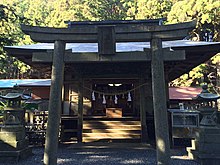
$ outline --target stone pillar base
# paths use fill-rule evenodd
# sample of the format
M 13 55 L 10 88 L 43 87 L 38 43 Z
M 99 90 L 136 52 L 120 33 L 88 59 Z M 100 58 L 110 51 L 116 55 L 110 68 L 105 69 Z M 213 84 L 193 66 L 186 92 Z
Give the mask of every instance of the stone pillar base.
M 201 165 L 219 165 L 220 163 L 220 128 L 216 127 L 214 127 L 200 126 L 198 130 L 196 131 L 196 135 L 195 140 L 192 140 L 192 147 L 187 147 L 188 155 L 190 157 L 193 159 L 197 160 Z
M 18 162 L 19 160 L 27 158 L 32 155 L 32 148 L 28 147 L 25 148 L 21 150 L 11 151 L 0 151 L 0 161 L 3 162 L 14 161 Z
M 10 160 L 20 161 L 19 160 L 30 156 L 31 154 L 32 156 L 32 147 L 31 149 L 28 145 L 28 139 L 25 138 L 25 130 L 24 126 L 20 125 L 5 125 L 7 126 L 2 126 L 0 129 L 0 161 L 2 162 Z

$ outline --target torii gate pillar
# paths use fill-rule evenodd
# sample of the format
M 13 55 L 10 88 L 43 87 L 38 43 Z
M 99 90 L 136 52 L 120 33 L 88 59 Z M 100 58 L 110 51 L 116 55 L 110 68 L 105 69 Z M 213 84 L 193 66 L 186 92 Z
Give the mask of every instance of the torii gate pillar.
M 55 41 L 54 44 L 54 48 L 53 61 L 51 79 L 50 97 L 49 108 L 48 121 L 46 133 L 46 138 L 44 156 L 44 164 L 47 165 L 53 165 L 57 164 L 57 157 L 58 141 L 59 127 L 60 123 L 61 107 L 61 103 L 62 89 L 64 74 L 64 62 L 65 46 L 65 42 L 61 41 Z
M 169 138 L 167 113 L 166 100 L 165 85 L 164 72 L 164 68 L 162 47 L 162 43 L 161 39 L 157 38 L 153 38 L 151 41 L 151 47 L 152 59 L 151 63 L 152 79 L 153 100 L 154 111 L 155 131 L 156 138 L 157 156 L 157 164 L 164 165 L 168 165 L 170 162 L 170 149 Z

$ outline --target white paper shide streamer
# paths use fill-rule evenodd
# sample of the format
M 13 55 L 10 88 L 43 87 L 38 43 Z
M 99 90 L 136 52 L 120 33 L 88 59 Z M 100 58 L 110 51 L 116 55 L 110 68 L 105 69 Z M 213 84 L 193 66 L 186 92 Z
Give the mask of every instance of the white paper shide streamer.
M 92 101 L 95 101 L 95 94 L 93 90 L 92 95 Z
M 118 104 L 118 100 L 117 95 L 115 95 L 114 102 L 116 104 Z
M 128 96 L 127 102 L 128 100 L 128 102 L 132 101 L 131 97 L 131 93 L 129 91 Z
M 103 100 L 102 104 L 106 104 L 105 94 L 104 96 L 103 94 Z

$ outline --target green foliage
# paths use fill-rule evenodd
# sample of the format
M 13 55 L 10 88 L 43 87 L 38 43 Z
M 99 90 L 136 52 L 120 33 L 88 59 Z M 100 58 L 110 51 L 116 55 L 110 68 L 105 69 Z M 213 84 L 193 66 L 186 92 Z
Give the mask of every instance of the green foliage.
M 208 69 L 208 65 L 206 64 L 202 64 L 198 66 L 193 69 L 188 73 L 181 76 L 175 80 L 170 83 L 171 86 L 199 86 L 204 83 L 204 81 L 208 82 L 208 80 L 204 80 L 204 79 L 207 75 Z
M 220 34 L 220 4 L 219 0 L 183 0 L 177 2 L 172 6 L 171 10 L 168 15 L 168 22 L 171 23 L 183 22 L 190 21 L 196 19 L 197 21 L 197 26 L 193 33 L 194 35 L 194 40 L 203 40 L 202 36 L 204 36 L 204 32 L 208 31 L 213 33 L 214 34 L 214 38 L 212 38 L 216 41 L 220 41 L 219 32 Z
M 68 0 L 70 1 L 62 0 L 55 0 L 49 3 L 52 3 L 48 5 L 49 12 L 46 19 L 45 18 L 45 23 L 47 26 L 54 27 L 64 27 L 67 25 L 63 22 L 68 20 L 75 21 L 84 20 L 85 18 L 85 12 L 86 6 L 83 4 L 86 3 L 82 0 Z
M 0 101 L 0 110 L 3 110 L 5 106 L 6 108 L 7 104 L 5 102 L 1 101 Z
M 128 16 L 127 14 L 128 12 L 132 15 L 129 17 L 133 17 L 131 10 L 129 10 L 134 2 L 135 1 L 123 0 L 110 0 L 112 1 L 106 0 L 89 0 L 91 1 L 86 1 L 85 5 L 88 6 L 89 9 L 87 15 L 87 19 L 92 20 L 125 20 Z
M 2 5 L 4 4 L 0 4 L 0 31 L 1 35 L 0 40 L 0 47 L 2 48 L 4 44 L 11 45 L 17 42 L 17 35 L 16 37 L 17 31 L 17 27 L 15 26 L 10 26 L 17 23 L 17 15 L 15 13 L 15 9 L 13 7 Z
M 5 54 L 3 50 L 3 46 L 8 45 L 13 45 L 19 43 L 20 38 L 21 34 L 21 31 L 19 27 L 20 17 L 16 14 L 16 10 L 14 6 L 0 4 L 0 34 L 1 32 L 0 41 L 0 78 L 16 78 L 15 76 L 15 72 L 17 72 L 18 68 L 17 66 L 12 64 L 15 62 L 20 64 L 22 63 L 13 58 L 5 55 Z
M 34 2 L 35 1 L 26 0 L 22 1 L 16 0 L 12 0 L 14 1 L 6 1 L 2 4 L 0 4 L 0 33 L 2 34 L 0 37 L 0 77 L 1 79 L 8 78 L 22 78 L 30 71 L 30 67 L 22 62 L 18 60 L 15 58 L 7 56 L 3 50 L 3 46 L 30 44 L 34 42 L 30 40 L 30 36 L 24 35 L 20 28 L 20 24 L 24 23 L 26 24 L 39 25 L 43 25 L 38 22 L 42 22 L 46 18 L 38 19 L 40 18 L 40 14 L 41 12 L 43 16 L 44 15 L 44 11 L 42 10 L 38 13 L 38 9 L 42 9 L 42 3 L 35 3 Z M 27 11 L 29 11 L 29 19 L 27 16 Z M 35 6 L 31 6 L 33 5 L 33 2 Z M 37 12 L 37 14 L 34 13 Z M 36 1 L 39 2 L 41 1 Z
M 171 9 L 172 3 L 172 1 L 168 0 L 138 0 L 137 3 L 137 10 L 138 10 L 136 18 L 139 19 L 150 19 L 163 18 L 167 17 L 168 14 Z
M 212 32 L 214 41 L 220 41 L 220 4 L 219 0 L 140 0 L 34 0 L 12 0 L 8 1 L 4 0 L 0 1 L 0 78 L 18 78 L 32 69 L 23 63 L 11 57 L 6 56 L 2 48 L 6 45 L 21 45 L 33 43 L 29 36 L 25 35 L 21 32 L 20 25 L 22 23 L 37 26 L 62 27 L 68 26 L 63 21 L 102 20 L 116 20 L 139 19 L 152 19 L 164 17 L 168 17 L 168 23 L 173 23 L 190 21 L 197 18 L 197 27 L 193 31 L 191 35 L 193 40 L 204 40 L 203 36 L 205 32 Z M 211 83 L 210 76 L 211 72 L 215 74 L 215 64 L 220 61 L 220 55 L 216 56 L 206 63 L 195 68 L 191 71 L 172 82 L 171 85 L 176 86 L 186 86 L 199 85 L 204 82 Z
M 213 40 L 216 41 L 220 41 L 220 4 L 219 0 L 180 0 L 182 1 L 178 1 L 172 6 L 171 10 L 168 15 L 168 22 L 171 23 L 183 22 L 190 21 L 194 19 L 198 20 L 197 21 L 197 26 L 193 31 L 191 35 L 192 39 L 198 41 L 205 40 L 204 35 L 205 33 L 209 33 L 213 36 Z M 214 87 L 213 81 L 210 77 L 210 74 L 211 75 L 215 75 L 215 76 L 211 76 L 216 78 L 216 71 L 216 67 L 215 66 L 216 62 L 220 60 L 219 56 L 216 55 L 216 56 L 204 64 L 201 65 L 195 68 L 191 71 L 189 72 L 188 77 L 184 75 L 172 82 L 171 84 L 176 86 L 180 86 L 184 85 L 189 86 L 200 85 L 205 82 L 209 84 Z

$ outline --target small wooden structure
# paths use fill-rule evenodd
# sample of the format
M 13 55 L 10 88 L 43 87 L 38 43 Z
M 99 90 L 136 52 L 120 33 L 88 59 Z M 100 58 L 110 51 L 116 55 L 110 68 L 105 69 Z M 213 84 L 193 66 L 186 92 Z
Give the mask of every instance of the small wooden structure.
M 179 103 L 182 103 L 184 108 L 187 109 L 196 109 L 197 101 L 195 99 L 200 92 L 202 91 L 202 88 L 194 87 L 169 87 L 169 108 L 175 108 L 179 109 Z
M 179 44 L 187 41 L 174 41 L 179 39 L 183 39 L 188 33 L 195 26 L 195 22 L 182 23 L 171 25 L 161 25 L 159 20 L 149 20 L 145 21 L 115 21 L 85 22 L 69 22 L 69 28 L 60 28 L 38 27 L 22 25 L 23 32 L 29 35 L 34 42 L 50 43 L 54 43 L 54 48 L 50 49 L 41 47 L 40 49 L 23 47 L 4 47 L 8 54 L 14 56 L 27 63 L 40 69 L 45 72 L 51 71 L 52 64 L 50 98 L 48 124 L 45 151 L 44 164 L 56 164 L 55 156 L 57 151 L 58 131 L 61 109 L 61 103 L 71 102 L 76 103 L 77 107 L 78 131 L 78 141 L 82 142 L 83 126 L 83 114 L 86 101 L 92 103 L 95 111 L 99 110 L 100 105 L 104 106 L 113 105 L 110 98 L 116 95 L 122 95 L 129 92 L 132 97 L 132 102 L 128 97 L 126 103 L 122 104 L 122 111 L 127 108 L 126 113 L 131 112 L 132 116 L 136 113 L 140 116 L 141 128 L 141 138 L 144 143 L 148 140 L 147 130 L 154 120 L 155 128 L 158 164 L 169 164 L 170 157 L 167 112 L 167 98 L 168 82 L 187 72 L 199 64 L 207 60 L 220 51 L 219 43 L 200 43 L 196 44 L 190 41 L 186 44 Z M 123 84 L 128 87 L 121 93 L 120 91 L 115 92 L 113 88 L 108 92 L 108 84 Z M 96 100 L 93 100 L 92 94 L 93 90 L 96 94 Z M 98 103 L 100 95 L 102 99 L 102 104 Z M 104 107 L 107 108 L 118 108 L 116 107 Z M 149 118 L 154 119 L 148 122 Z M 118 100 L 123 101 L 122 97 Z M 100 90 L 95 88 L 100 87 Z M 107 101 L 105 96 L 108 96 Z
M 1 79 L 0 82 L 0 91 L 1 95 L 5 95 L 6 94 L 10 91 L 15 87 L 17 86 L 21 90 L 27 94 L 31 94 L 32 99 L 49 99 L 49 93 L 51 82 L 51 80 L 49 79 Z

